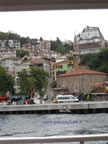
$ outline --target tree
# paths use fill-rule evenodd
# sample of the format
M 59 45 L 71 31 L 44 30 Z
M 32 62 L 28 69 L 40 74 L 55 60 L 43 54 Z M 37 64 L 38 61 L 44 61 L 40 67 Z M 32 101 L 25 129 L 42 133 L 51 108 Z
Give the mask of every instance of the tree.
M 57 45 L 58 45 L 56 41 L 51 41 L 51 50 L 56 51 Z
M 35 67 L 31 67 L 31 68 L 30 72 L 33 77 L 35 80 L 35 87 L 38 92 L 39 93 L 42 98 L 43 96 L 45 91 L 48 83 L 48 73 L 47 72 L 42 69 L 44 68 Z
M 56 39 L 57 44 L 61 44 L 61 41 L 58 36 Z
M 62 45 L 58 45 L 56 49 L 56 52 L 63 54 L 65 54 L 67 52 L 66 48 Z
M 81 59 L 81 64 L 85 65 L 86 66 L 90 69 L 91 69 L 103 72 L 108 73 L 108 48 L 103 48 L 99 53 L 93 54 L 87 54 L 82 56 Z
M 9 92 L 13 94 L 14 92 L 14 79 L 5 69 L 0 66 L 0 92 L 2 96 L 5 96 L 7 92 Z
M 16 56 L 22 58 L 26 55 L 29 56 L 29 52 L 27 51 L 18 51 L 17 49 L 16 54 Z
M 104 64 L 97 68 L 98 71 L 104 72 L 108 74 L 108 61 L 104 63 Z
M 66 70 L 59 70 L 55 73 L 58 75 L 66 73 Z
M 0 40 L 7 40 L 6 43 L 7 46 L 9 46 L 8 43 L 9 40 L 16 40 L 20 41 L 21 45 L 21 48 L 23 44 L 26 43 L 30 43 L 34 45 L 36 45 L 37 41 L 36 37 L 35 39 L 32 39 L 28 37 L 22 37 L 16 33 L 8 32 L 9 33 L 1 32 L 0 33 Z
M 19 77 L 19 83 L 21 91 L 21 93 L 25 95 L 26 97 L 26 95 L 30 95 L 32 89 L 35 88 L 35 80 L 32 76 L 28 74 L 26 70 L 22 70 L 24 71 L 20 72 Z
M 40 37 L 40 41 L 43 41 L 43 39 L 44 38 Z
M 0 32 L 0 40 L 7 40 L 8 38 L 8 33 Z
M 71 55 L 72 56 L 67 56 L 68 61 L 69 60 L 73 60 L 73 56 Z
M 67 42 L 69 41 L 65 42 L 64 46 L 66 49 L 68 53 L 70 50 L 73 50 L 73 43 L 71 41 Z
M 92 56 L 93 58 L 93 54 L 89 53 L 84 55 L 81 57 L 81 64 L 86 65 L 87 65 L 87 64 L 91 59 Z
M 30 71 L 28 72 L 25 70 L 21 72 L 20 71 L 19 78 L 19 83 L 22 94 L 27 95 L 28 95 L 32 96 L 33 92 L 33 90 L 39 91 L 37 92 L 41 95 L 39 96 L 43 96 L 45 91 L 44 90 L 46 89 L 48 81 L 48 73 L 41 68 L 37 67 L 31 67 Z
M 53 80 L 51 84 L 51 88 L 56 88 L 57 86 L 57 81 L 55 80 Z
M 20 38 L 21 46 L 25 43 L 28 43 L 28 39 L 24 37 L 22 37 Z
M 81 59 L 81 63 L 80 61 L 81 64 L 86 66 L 90 69 L 96 70 L 99 66 L 100 64 L 100 60 L 98 56 L 98 54 L 85 54 Z
M 101 63 L 101 65 L 108 61 L 108 48 L 104 48 L 100 51 L 102 52 L 99 52 L 98 56 L 100 60 L 99 66 Z
M 73 43 L 70 41 L 65 41 L 65 43 L 63 42 L 57 37 L 56 41 L 51 41 L 51 50 L 55 51 L 62 54 L 67 53 L 71 50 L 73 49 Z

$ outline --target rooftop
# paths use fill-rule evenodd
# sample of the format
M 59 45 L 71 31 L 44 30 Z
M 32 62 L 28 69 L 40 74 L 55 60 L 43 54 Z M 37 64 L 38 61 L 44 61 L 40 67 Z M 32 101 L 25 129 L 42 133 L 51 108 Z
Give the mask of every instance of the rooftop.
M 13 59 L 20 60 L 20 58 L 13 56 L 9 56 L 11 57 L 6 57 L 1 60 L 4 60 L 9 59 Z
M 61 77 L 69 76 L 80 75 L 85 75 L 83 74 L 92 75 L 105 75 L 107 74 L 103 72 L 93 71 L 95 70 L 82 69 L 78 69 L 76 70 L 75 70 L 71 72 L 65 73 L 58 76 Z
M 44 60 L 42 59 L 34 59 L 30 62 L 36 64 L 43 64 L 44 62 Z

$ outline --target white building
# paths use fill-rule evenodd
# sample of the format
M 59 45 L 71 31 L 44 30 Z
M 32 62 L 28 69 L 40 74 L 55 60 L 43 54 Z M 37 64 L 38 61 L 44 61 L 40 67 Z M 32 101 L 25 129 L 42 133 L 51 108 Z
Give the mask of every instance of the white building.
M 26 50 L 24 51 L 34 52 L 35 51 L 35 47 L 37 46 L 35 46 L 30 43 L 26 43 L 24 44 L 23 44 L 21 49 Z
M 16 57 L 6 57 L 8 58 L 3 58 L 1 61 L 1 66 L 6 69 L 9 73 L 14 74 L 15 74 L 15 65 L 16 63 L 20 63 L 21 61 L 21 59 Z
M 21 45 L 19 41 L 17 40 L 9 40 L 8 42 L 8 46 L 11 48 L 13 48 L 17 50 L 20 50 Z M 5 46 L 6 48 L 6 44 L 7 40 L 0 40 L 0 47 L 4 48 Z
M 87 27 L 83 29 L 83 30 L 79 35 L 78 33 L 77 38 L 78 44 L 82 44 L 96 42 L 104 41 L 104 38 L 101 32 L 100 33 L 100 29 L 97 27 L 91 27 L 87 26 Z
M 6 58 L 7 57 L 12 57 L 10 56 L 15 57 L 16 57 L 16 50 L 12 49 L 7 48 L 9 49 L 3 48 L 1 48 L 0 51 L 0 57 Z
M 17 40 L 13 40 L 13 44 L 12 48 L 15 48 L 16 50 L 20 50 L 21 46 L 19 41 Z
M 3 47 L 4 48 L 6 44 L 6 40 L 0 40 L 0 47 Z
M 105 41 L 103 36 L 98 27 L 92 27 L 86 26 L 88 27 L 84 28 L 82 32 L 77 35 L 77 41 L 79 46 L 80 54 L 92 53 L 96 53 L 100 51 L 101 49 L 105 47 Z
M 24 71 L 22 70 L 27 70 L 28 71 L 30 67 L 30 62 L 28 61 L 26 62 L 16 63 L 15 66 L 15 75 L 18 76 L 20 72 Z
M 51 48 L 51 42 L 47 40 L 43 40 L 39 42 L 38 43 L 36 46 L 37 49 L 43 51 L 49 51 Z

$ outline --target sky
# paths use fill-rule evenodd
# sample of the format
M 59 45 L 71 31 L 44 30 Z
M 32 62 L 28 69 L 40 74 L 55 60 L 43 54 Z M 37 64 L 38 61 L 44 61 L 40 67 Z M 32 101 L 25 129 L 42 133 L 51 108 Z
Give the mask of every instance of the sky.
M 59 37 L 61 41 L 69 40 L 73 41 L 75 33 L 76 34 L 78 34 L 87 26 L 99 27 L 101 32 L 106 40 L 108 40 L 108 19 L 107 21 L 108 14 L 108 10 L 58 10 L 55 11 L 38 11 L 18 12 L 0 12 L 0 31 L 5 32 L 6 32 L 10 31 L 18 34 L 21 36 L 27 37 L 28 36 L 31 38 L 35 38 L 39 39 L 41 37 L 45 40 L 56 40 L 57 37 Z

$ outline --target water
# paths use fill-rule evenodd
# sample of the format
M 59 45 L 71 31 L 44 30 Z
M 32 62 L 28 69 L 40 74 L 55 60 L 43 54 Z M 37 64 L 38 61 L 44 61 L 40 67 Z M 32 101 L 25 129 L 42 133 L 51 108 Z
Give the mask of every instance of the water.
M 108 114 L 89 114 L 83 115 L 67 114 L 57 114 L 59 115 L 54 114 L 50 115 L 39 115 L 32 114 L 28 115 L 0 115 L 0 137 L 27 137 L 54 136 L 78 135 L 80 134 L 84 135 L 87 134 L 91 134 L 108 133 Z M 100 143 L 104 143 L 102 142 L 98 142 L 98 144 Z

